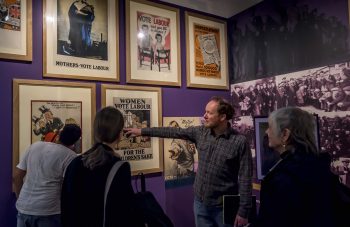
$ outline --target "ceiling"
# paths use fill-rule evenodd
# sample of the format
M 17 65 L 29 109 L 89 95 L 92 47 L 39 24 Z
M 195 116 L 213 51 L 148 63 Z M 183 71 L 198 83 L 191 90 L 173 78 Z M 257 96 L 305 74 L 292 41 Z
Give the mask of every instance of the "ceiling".
M 166 2 L 174 4 L 188 8 L 193 9 L 211 14 L 227 18 L 229 18 L 238 13 L 262 1 L 263 0 L 163 0 L 161 1 Z

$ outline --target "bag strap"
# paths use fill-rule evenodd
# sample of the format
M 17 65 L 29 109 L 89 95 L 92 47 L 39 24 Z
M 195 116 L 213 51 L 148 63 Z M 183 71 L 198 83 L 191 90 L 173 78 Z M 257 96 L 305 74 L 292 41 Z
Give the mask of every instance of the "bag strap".
M 109 172 L 106 182 L 104 196 L 104 209 L 103 222 L 103 226 L 105 226 L 106 217 L 106 213 L 107 197 L 108 193 L 114 177 L 117 172 L 122 165 L 128 162 L 122 161 L 118 161 L 114 163 L 114 164 Z

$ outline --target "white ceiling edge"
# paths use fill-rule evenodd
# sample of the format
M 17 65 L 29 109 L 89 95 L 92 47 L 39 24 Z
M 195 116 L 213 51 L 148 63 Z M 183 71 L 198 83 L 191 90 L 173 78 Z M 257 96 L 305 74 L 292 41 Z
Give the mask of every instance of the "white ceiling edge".
M 229 18 L 262 1 L 264 0 L 161 0 L 161 1 L 170 3 L 188 8 L 193 9 L 222 17 L 227 18 Z

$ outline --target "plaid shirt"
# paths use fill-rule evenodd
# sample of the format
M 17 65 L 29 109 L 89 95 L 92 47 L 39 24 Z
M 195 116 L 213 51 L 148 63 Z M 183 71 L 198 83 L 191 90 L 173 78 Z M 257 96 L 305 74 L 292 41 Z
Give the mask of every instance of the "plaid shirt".
M 209 206 L 221 205 L 223 201 L 223 195 L 231 195 L 240 194 L 240 206 L 238 213 L 240 216 L 246 218 L 251 207 L 252 181 L 252 158 L 249 144 L 244 136 L 237 134 L 230 126 L 223 135 L 215 136 L 211 130 L 202 126 L 196 126 L 183 129 L 171 127 L 145 128 L 142 129 L 142 135 L 154 137 L 187 139 L 195 143 L 199 156 L 199 162 L 194 187 L 195 197 L 205 204 Z

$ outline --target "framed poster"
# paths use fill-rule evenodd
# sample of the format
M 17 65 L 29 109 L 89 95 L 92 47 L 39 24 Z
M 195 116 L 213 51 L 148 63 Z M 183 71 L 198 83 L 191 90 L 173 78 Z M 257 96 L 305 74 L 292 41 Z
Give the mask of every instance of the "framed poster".
M 198 153 L 194 143 L 187 140 L 166 138 L 164 141 L 164 172 L 165 184 L 167 188 L 189 184 L 193 184 L 195 175 L 198 165 Z M 193 126 L 198 126 L 202 124 L 202 117 L 163 117 L 163 125 L 166 127 L 174 127 L 187 128 Z
M 26 80 L 14 79 L 13 84 L 13 169 L 17 165 L 29 145 L 37 141 L 45 141 L 45 136 L 49 136 L 49 133 L 56 132 L 63 128 L 65 124 L 77 124 L 82 128 L 82 133 L 80 151 L 86 151 L 92 145 L 92 122 L 94 118 L 96 106 L 95 101 L 95 84 L 48 81 L 38 80 Z
M 0 3 L 0 58 L 4 59 L 8 59 L 26 61 L 32 61 L 32 0 L 2 0 Z
M 162 107 L 161 104 L 161 88 L 140 87 L 102 84 L 101 88 L 102 106 L 113 106 L 122 112 L 125 122 L 124 127 L 142 128 L 145 127 L 157 127 L 161 126 Z M 124 160 L 129 161 L 131 165 L 132 174 L 136 175 L 141 172 L 145 173 L 162 172 L 163 170 L 163 160 L 161 139 L 154 137 L 140 137 L 128 138 L 122 135 L 120 140 L 115 149 L 116 153 Z
M 69 0 L 52 1 L 44 0 L 43 9 L 44 13 L 43 24 L 44 29 L 43 36 L 43 40 L 44 46 L 43 50 L 44 62 L 43 67 L 44 77 L 51 77 L 109 81 L 119 81 L 119 60 L 118 45 L 119 41 L 118 22 L 118 1 L 108 0 L 73 1 Z
M 187 86 L 191 87 L 229 90 L 228 72 L 227 33 L 226 22 L 217 19 L 204 16 L 197 14 L 187 12 L 185 13 L 186 23 L 186 34 L 187 78 Z
M 180 44 L 179 31 L 179 10 L 171 7 L 147 1 L 137 0 L 126 0 L 126 33 L 127 55 L 127 83 L 151 84 L 175 86 L 181 86 Z

